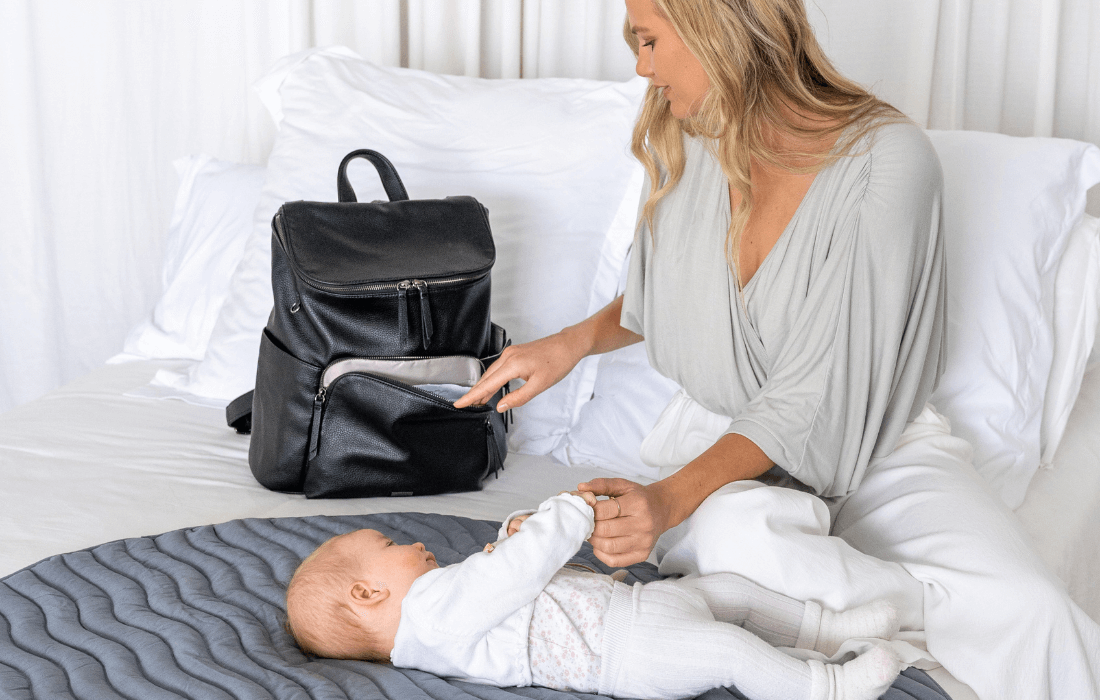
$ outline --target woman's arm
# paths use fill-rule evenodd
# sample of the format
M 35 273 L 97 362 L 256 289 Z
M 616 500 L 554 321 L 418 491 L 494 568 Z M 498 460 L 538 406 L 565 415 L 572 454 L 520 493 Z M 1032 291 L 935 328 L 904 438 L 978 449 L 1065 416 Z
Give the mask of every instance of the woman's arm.
M 622 327 L 620 321 L 623 298 L 620 296 L 592 316 L 555 334 L 531 342 L 508 347 L 469 391 L 455 402 L 455 407 L 460 408 L 473 404 L 484 404 L 508 381 L 519 378 L 525 381 L 524 386 L 508 395 L 496 408 L 500 412 L 521 406 L 562 379 L 586 356 L 611 351 L 641 341 L 642 337 Z
M 598 558 L 610 566 L 623 567 L 645 560 L 662 533 L 684 521 L 713 491 L 730 482 L 754 478 L 768 471 L 774 464 L 756 444 L 740 434 L 726 434 L 700 456 L 669 477 L 647 486 L 623 479 L 595 479 L 578 485 L 578 489 L 605 496 L 613 496 L 614 500 L 601 501 L 594 507 L 596 523 L 590 541 Z

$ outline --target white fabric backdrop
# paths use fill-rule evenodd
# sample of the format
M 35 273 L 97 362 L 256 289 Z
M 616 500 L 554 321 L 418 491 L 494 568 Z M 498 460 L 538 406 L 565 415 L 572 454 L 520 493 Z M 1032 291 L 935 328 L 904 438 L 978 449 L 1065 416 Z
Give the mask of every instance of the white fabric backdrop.
M 633 60 L 620 38 L 624 8 L 618 0 L 133 0 L 0 0 L 0 300 L 0 412 L 81 375 L 120 349 L 127 330 L 152 307 L 161 289 L 160 259 L 176 186 L 172 159 L 201 151 L 225 160 L 263 164 L 274 130 L 249 87 L 280 56 L 312 46 L 345 44 L 378 63 L 485 77 L 582 77 L 623 80 L 633 74 Z M 1052 135 L 1100 143 L 1100 2 L 1083 0 L 809 0 L 809 10 L 823 44 L 841 68 L 929 128 L 997 131 L 1017 135 Z

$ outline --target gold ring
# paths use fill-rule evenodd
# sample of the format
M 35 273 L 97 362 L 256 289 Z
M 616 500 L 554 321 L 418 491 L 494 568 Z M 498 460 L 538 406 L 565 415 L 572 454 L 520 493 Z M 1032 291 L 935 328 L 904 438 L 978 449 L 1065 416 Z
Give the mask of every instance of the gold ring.
M 611 500 L 615 502 L 618 510 L 616 517 L 615 515 L 616 518 L 621 516 L 621 504 L 617 501 L 616 497 L 609 497 L 610 499 Z

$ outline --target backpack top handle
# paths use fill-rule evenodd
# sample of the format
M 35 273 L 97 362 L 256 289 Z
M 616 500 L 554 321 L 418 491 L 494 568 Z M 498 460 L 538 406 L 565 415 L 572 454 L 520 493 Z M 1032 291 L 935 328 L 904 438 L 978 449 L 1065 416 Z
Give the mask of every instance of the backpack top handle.
M 372 163 L 380 176 L 383 186 L 390 201 L 408 200 L 409 198 L 401 180 L 391 162 L 383 155 L 375 151 L 367 149 L 361 149 L 352 152 L 345 156 L 339 166 L 337 179 L 338 201 L 342 203 L 356 203 L 357 199 L 354 191 L 347 177 L 346 171 L 349 162 L 357 158 L 364 158 Z

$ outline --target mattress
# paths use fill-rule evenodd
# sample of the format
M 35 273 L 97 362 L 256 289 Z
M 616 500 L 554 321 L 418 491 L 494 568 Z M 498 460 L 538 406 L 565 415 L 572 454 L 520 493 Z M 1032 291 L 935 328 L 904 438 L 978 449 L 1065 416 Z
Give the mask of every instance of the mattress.
M 342 516 L 404 511 L 442 514 L 497 522 L 517 508 L 532 507 L 545 498 L 589 478 L 613 474 L 564 466 L 549 457 L 510 454 L 498 478 L 488 480 L 482 491 L 449 495 L 380 499 L 308 500 L 300 496 L 266 491 L 255 482 L 247 466 L 248 439 L 225 427 L 222 411 L 179 402 L 127 396 L 127 392 L 146 385 L 157 369 L 181 365 L 162 361 L 104 366 L 52 393 L 0 416 L 0 533 L 0 578 L 54 554 L 88 548 L 101 543 L 240 519 L 324 515 Z M 1100 575 L 1100 430 L 1100 368 L 1087 373 L 1080 396 L 1052 468 L 1040 471 L 1018 513 L 1044 559 L 1065 580 L 1072 596 L 1095 619 L 1100 619 L 1100 593 L 1093 584 Z M 931 673 L 956 700 L 974 696 L 940 669 Z
M 512 700 L 529 696 L 566 700 L 579 694 L 524 688 L 492 688 L 441 679 L 427 673 L 379 664 L 306 657 L 285 631 L 284 590 L 300 560 L 327 538 L 358 528 L 378 529 L 400 543 L 423 542 L 443 565 L 458 563 L 496 537 L 499 523 L 434 514 L 388 513 L 370 515 L 238 520 L 103 544 L 86 551 L 54 556 L 0 580 L 0 698 L 191 698 L 237 700 L 273 698 L 355 698 L 359 700 Z M 885 700 L 946 700 L 940 688 L 921 671 L 907 668 L 881 698 Z M 644 562 L 631 567 L 624 583 L 658 579 L 655 566 Z M 579 566 L 609 572 L 586 545 L 572 561 Z M 719 689 L 706 693 L 708 700 L 749 700 L 734 689 Z

